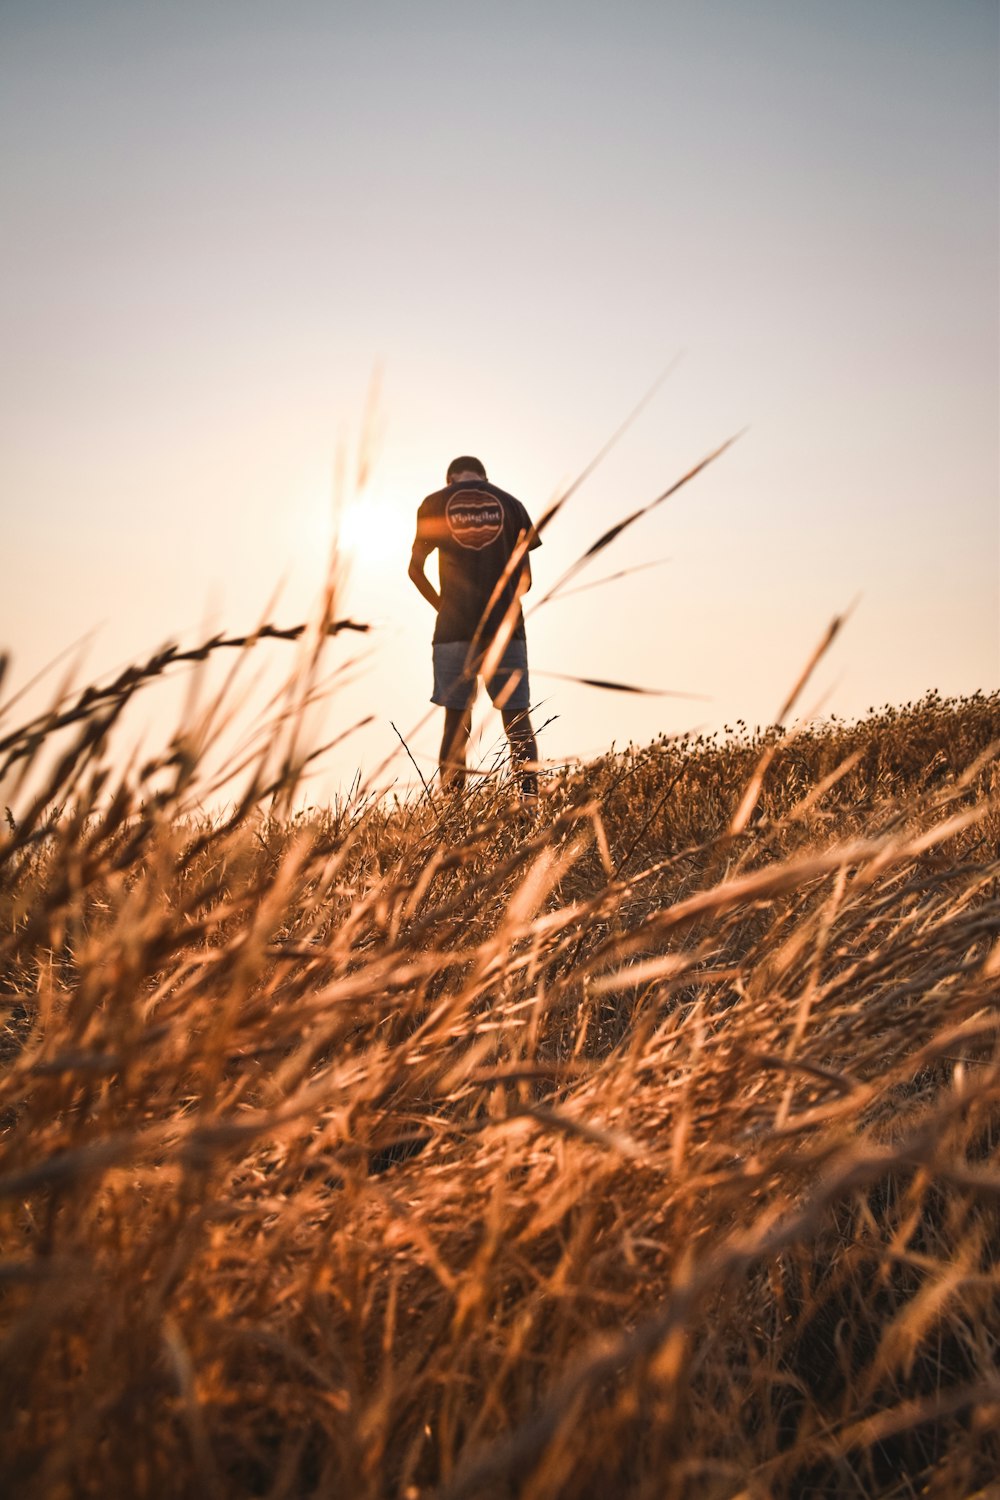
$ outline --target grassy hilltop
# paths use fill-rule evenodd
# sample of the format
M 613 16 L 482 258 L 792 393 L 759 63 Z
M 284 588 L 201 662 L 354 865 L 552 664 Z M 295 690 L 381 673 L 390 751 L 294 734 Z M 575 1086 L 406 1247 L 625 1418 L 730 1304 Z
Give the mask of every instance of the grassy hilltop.
M 275 781 L 254 769 L 232 818 L 199 824 L 188 812 L 202 754 L 195 735 L 128 785 L 106 774 L 104 738 L 138 678 L 3 739 L 0 754 L 15 771 L 57 743 L 64 756 L 12 812 L 0 849 L 4 1029 L 0 1038 L 0 1480 L 7 1495 L 458 1497 L 954 1496 L 983 1492 L 1000 1471 L 1000 1053 L 1000 700 L 925 701 L 801 733 L 657 742 L 551 778 L 538 824 L 525 824 L 488 779 L 464 803 L 353 804 L 306 816 L 279 811 L 302 763 L 291 738 Z

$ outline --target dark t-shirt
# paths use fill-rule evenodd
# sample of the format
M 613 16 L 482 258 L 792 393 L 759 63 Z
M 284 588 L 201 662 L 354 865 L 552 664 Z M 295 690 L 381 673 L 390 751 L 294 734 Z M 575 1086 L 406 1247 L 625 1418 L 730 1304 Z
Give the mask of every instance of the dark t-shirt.
M 487 642 L 497 630 L 515 594 L 517 577 L 510 578 L 484 622 L 483 615 L 520 535 L 526 531 L 531 535 L 529 550 L 542 545 L 524 506 L 515 498 L 485 480 L 460 481 L 427 497 L 418 508 L 415 548 L 425 554 L 438 548 L 441 602 L 433 638 L 436 643 L 473 640 L 480 631 L 480 639 Z M 518 607 L 513 636 L 525 637 L 522 614 Z

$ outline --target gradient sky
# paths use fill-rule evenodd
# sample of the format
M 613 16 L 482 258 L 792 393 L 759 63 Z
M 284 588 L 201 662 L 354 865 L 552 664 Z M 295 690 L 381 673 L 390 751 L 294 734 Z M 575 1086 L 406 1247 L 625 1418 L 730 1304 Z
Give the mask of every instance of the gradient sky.
M 536 598 L 607 525 L 656 494 L 735 430 L 749 429 L 729 454 L 599 557 L 579 582 L 662 557 L 664 565 L 538 610 L 528 629 L 543 752 L 556 761 L 694 726 L 770 721 L 832 615 L 859 602 L 802 704 L 848 715 L 924 693 L 994 689 L 1000 680 L 1000 505 L 998 490 L 998 5 L 991 0 L 620 0 L 614 3 L 306 3 L 5 0 L 0 9 L 0 150 L 5 224 L 0 244 L 0 491 L 4 522 L 2 633 L 22 682 L 77 637 L 94 630 L 83 671 L 91 677 L 204 628 L 249 629 L 280 584 L 274 619 L 291 625 L 309 614 L 329 540 L 337 452 L 356 453 L 373 369 L 381 368 L 376 467 L 361 496 L 349 495 L 344 530 L 352 559 L 342 607 L 378 626 L 330 722 L 375 713 L 378 722 L 330 759 L 316 795 L 375 765 L 428 709 L 432 613 L 405 578 L 415 508 L 457 452 L 471 452 L 536 515 L 590 458 L 666 363 L 682 356 L 649 408 L 552 526 L 535 561 Z M 608 696 L 542 673 L 598 676 L 704 695 L 708 702 Z M 439 729 L 432 719 L 412 739 L 422 765 L 433 766 Z M 153 693 L 145 704 L 152 734 L 166 709 Z M 484 749 L 500 731 L 484 716 Z

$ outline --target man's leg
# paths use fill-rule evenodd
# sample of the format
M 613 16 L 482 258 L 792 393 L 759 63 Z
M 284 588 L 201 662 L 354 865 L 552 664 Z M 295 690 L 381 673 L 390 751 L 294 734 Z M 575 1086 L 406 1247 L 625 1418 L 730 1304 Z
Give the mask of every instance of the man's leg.
M 447 790 L 453 789 L 462 792 L 465 780 L 467 748 L 471 732 L 472 707 L 465 709 L 446 708 L 444 731 L 441 744 L 439 764 L 441 788 Z
M 505 708 L 501 712 L 503 724 L 510 744 L 512 764 L 519 775 L 522 797 L 537 797 L 538 785 L 537 769 L 538 757 L 537 744 L 527 709 L 513 710 Z

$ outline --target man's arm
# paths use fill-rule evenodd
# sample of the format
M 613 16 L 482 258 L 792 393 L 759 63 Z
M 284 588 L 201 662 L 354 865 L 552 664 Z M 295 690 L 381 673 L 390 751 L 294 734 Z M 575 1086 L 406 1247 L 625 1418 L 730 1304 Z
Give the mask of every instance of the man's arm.
M 528 546 L 521 565 L 523 582 L 521 586 L 521 592 L 525 593 L 529 591 L 532 585 L 532 573 L 529 552 L 541 546 L 541 539 L 526 509 L 521 503 L 517 501 L 523 528 L 528 534 Z
M 438 592 L 432 585 L 425 572 L 425 565 L 428 557 L 434 548 L 418 535 L 413 544 L 408 571 L 408 575 L 422 596 L 438 612 L 440 608 L 441 600 Z

